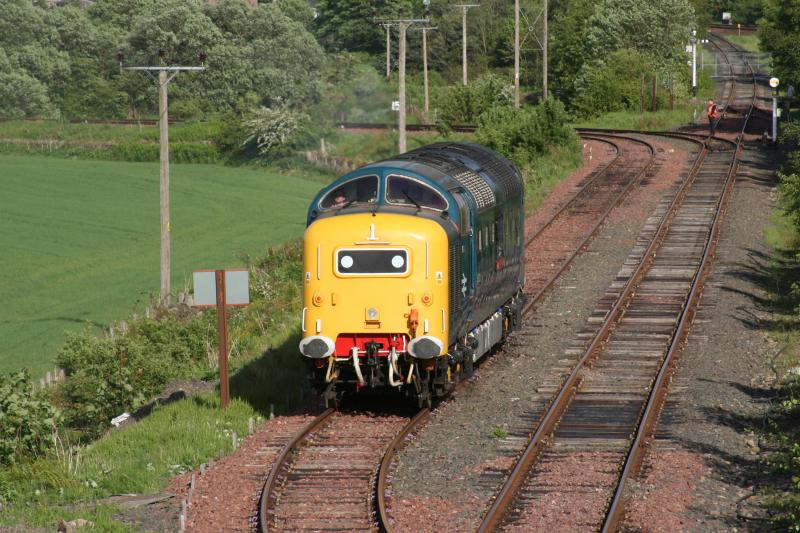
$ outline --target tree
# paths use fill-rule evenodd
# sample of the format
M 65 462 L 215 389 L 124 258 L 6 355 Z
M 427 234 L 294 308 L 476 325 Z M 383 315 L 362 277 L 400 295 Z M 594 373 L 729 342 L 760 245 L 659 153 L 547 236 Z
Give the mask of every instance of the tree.
M 758 32 L 762 48 L 772 54 L 775 75 L 781 79 L 781 85 L 785 87 L 790 83 L 797 87 L 800 82 L 800 48 L 798 44 L 800 37 L 800 2 L 788 2 L 780 0 L 766 0 L 764 7 L 764 18 L 759 26 Z
M 23 71 L 17 70 L 0 71 L 0 117 L 11 118 L 54 118 L 59 114 L 50 101 L 45 86 L 40 82 Z
M 688 0 L 673 0 L 662 2 L 654 2 L 647 0 L 603 0 L 597 7 L 589 22 L 589 29 L 586 35 L 586 46 L 587 62 L 600 62 L 612 52 L 622 48 L 627 48 L 641 52 L 660 70 L 669 70 L 685 65 L 685 46 L 688 42 L 695 22 L 693 9 Z
M 585 45 L 586 35 L 589 29 L 589 22 L 594 14 L 596 2 L 592 0 L 566 0 L 556 4 L 551 27 L 550 52 L 549 65 L 553 89 L 558 98 L 566 102 L 571 102 L 575 95 L 579 74 L 584 65 L 585 57 Z

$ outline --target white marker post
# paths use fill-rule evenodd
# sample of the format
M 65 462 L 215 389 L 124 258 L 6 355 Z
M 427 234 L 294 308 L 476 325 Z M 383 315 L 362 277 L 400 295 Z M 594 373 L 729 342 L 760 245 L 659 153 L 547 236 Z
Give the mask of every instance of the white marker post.
M 220 409 L 225 409 L 229 403 L 230 395 L 228 368 L 227 324 L 226 310 L 227 306 L 243 307 L 249 304 L 249 271 L 245 269 L 235 269 L 219 270 L 199 270 L 193 272 L 194 296 L 194 306 L 204 308 L 216 307 L 218 316 L 218 354 L 220 381 Z
M 775 143 L 777 142 L 777 99 L 779 82 L 779 78 L 773 77 L 769 80 L 769 84 L 774 90 L 772 101 L 772 142 Z

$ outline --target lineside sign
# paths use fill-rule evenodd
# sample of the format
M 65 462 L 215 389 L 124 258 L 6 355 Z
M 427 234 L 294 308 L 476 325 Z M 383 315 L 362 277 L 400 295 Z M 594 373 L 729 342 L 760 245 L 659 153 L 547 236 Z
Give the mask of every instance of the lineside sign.
M 225 269 L 225 305 L 230 306 L 245 306 L 249 304 L 249 278 L 247 269 Z M 193 272 L 194 298 L 194 307 L 217 307 L 216 292 L 215 270 L 198 270 Z
M 226 307 L 231 306 L 245 306 L 249 304 L 249 271 L 245 269 L 220 270 L 199 270 L 193 272 L 194 292 L 194 306 L 199 307 L 216 307 L 218 322 L 218 352 L 220 383 L 220 405 L 222 409 L 226 408 L 230 399 L 230 388 L 228 370 L 228 352 Z

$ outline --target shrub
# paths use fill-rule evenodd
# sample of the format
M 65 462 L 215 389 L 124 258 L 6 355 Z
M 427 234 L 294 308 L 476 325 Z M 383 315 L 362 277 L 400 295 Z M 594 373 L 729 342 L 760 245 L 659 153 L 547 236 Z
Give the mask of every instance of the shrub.
M 440 111 L 439 120 L 440 129 L 447 133 L 454 124 L 475 124 L 482 114 L 495 107 L 511 104 L 513 93 L 513 88 L 504 78 L 491 74 L 487 74 L 477 79 L 468 86 L 458 85 L 447 89 L 441 92 L 437 105 Z
M 576 135 L 567 122 L 569 118 L 560 101 L 550 99 L 536 106 L 518 109 L 508 106 L 497 106 L 487 111 L 479 118 L 476 139 L 479 143 L 494 149 L 511 160 L 520 168 L 526 168 L 538 156 L 546 153 L 551 146 L 565 146 L 576 141 Z
M 304 130 L 308 127 L 309 119 L 308 115 L 291 110 L 286 107 L 279 107 L 273 108 L 261 107 L 250 115 L 243 123 L 247 136 L 242 145 L 254 147 L 257 154 L 263 158 L 270 159 L 289 154 L 293 148 L 301 144 L 304 136 Z
M 0 375 L 0 464 L 10 464 L 24 457 L 36 456 L 46 451 L 53 443 L 53 435 L 60 416 L 57 410 L 45 399 L 34 392 L 27 370 L 8 375 Z M 3 498 L 4 489 L 0 486 L 0 499 Z
M 158 393 L 170 378 L 189 375 L 198 368 L 207 368 L 207 354 L 215 333 L 208 319 L 201 318 L 185 321 L 170 316 L 164 319 L 143 319 L 133 322 L 127 332 L 114 338 L 99 338 L 87 331 L 67 334 L 67 339 L 57 355 L 57 363 L 67 372 L 67 378 L 56 393 L 56 402 L 62 407 L 67 425 L 90 436 L 96 436 L 109 426 L 110 419 L 126 411 L 132 411 L 142 406 L 149 398 Z
M 655 72 L 646 56 L 640 52 L 630 49 L 620 49 L 609 55 L 602 63 L 584 67 L 578 87 L 578 97 L 572 102 L 576 110 L 582 117 L 594 117 L 609 112 L 639 109 L 641 93 L 641 76 L 645 76 L 645 83 L 649 84 Z M 649 106 L 650 100 L 649 85 L 645 86 L 645 105 Z M 662 89 L 660 96 L 664 98 Z M 663 107 L 664 101 L 659 104 Z

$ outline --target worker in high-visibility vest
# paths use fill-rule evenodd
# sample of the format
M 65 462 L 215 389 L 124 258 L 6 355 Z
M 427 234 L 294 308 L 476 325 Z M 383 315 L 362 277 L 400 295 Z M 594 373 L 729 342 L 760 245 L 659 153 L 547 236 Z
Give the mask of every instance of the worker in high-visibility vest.
M 709 125 L 710 133 L 711 137 L 714 137 L 715 133 L 716 122 L 717 116 L 717 106 L 713 100 L 709 100 L 707 107 L 707 117 L 709 121 Z

